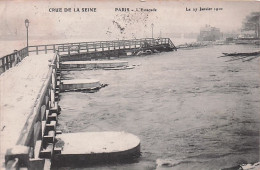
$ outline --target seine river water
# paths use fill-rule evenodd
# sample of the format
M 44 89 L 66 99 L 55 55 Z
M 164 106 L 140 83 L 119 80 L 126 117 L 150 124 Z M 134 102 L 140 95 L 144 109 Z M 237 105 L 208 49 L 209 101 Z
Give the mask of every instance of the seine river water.
M 175 52 L 170 52 L 138 57 L 124 58 L 131 65 L 136 65 L 135 69 L 123 70 L 93 70 L 64 72 L 64 78 L 72 79 L 77 78 L 92 78 L 100 80 L 100 82 L 109 85 L 95 93 L 71 92 L 61 93 L 60 104 L 62 110 L 59 119 L 59 128 L 63 133 L 97 131 L 125 131 L 137 135 L 141 140 L 141 148 L 142 156 L 134 163 L 124 164 L 102 165 L 94 167 L 82 168 L 87 170 L 91 169 L 141 169 L 145 170 L 154 169 L 174 169 L 178 170 L 195 169 L 201 170 L 222 169 L 248 163 L 259 162 L 260 96 L 259 92 L 260 80 L 260 58 L 244 62 L 240 60 L 229 62 L 227 57 L 218 58 L 224 52 L 234 52 L 257 51 L 259 47 L 236 45 L 221 45 L 189 50 L 179 50 Z M 60 169 L 74 169 L 70 167 Z

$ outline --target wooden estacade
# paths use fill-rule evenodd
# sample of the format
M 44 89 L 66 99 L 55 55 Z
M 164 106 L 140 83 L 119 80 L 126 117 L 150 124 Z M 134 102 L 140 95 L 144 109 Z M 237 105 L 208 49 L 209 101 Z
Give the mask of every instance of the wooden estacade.
M 54 143 L 56 132 L 57 116 L 60 110 L 58 105 L 58 101 L 60 80 L 60 74 L 58 70 L 59 68 L 58 56 L 57 52 L 54 56 L 49 68 L 45 81 L 40 92 L 39 93 L 34 106 L 31 111 L 24 126 L 21 130 L 20 135 L 17 141 L 15 146 L 7 149 L 5 156 L 5 169 L 18 169 L 20 168 L 34 170 L 43 169 L 49 167 L 50 165 L 52 155 L 57 151 L 54 148 Z
M 17 61 L 15 64 L 19 62 L 18 57 L 22 59 L 30 54 L 34 53 L 38 54 L 42 53 L 55 52 L 53 59 L 49 66 L 49 70 L 44 83 L 25 124 L 14 147 L 8 149 L 5 155 L 5 169 L 17 169 L 21 168 L 26 169 L 42 169 L 50 167 L 53 155 L 59 153 L 60 149 L 54 148 L 55 136 L 58 132 L 56 131 L 57 117 L 59 113 L 58 99 L 60 88 L 60 68 L 59 61 L 60 57 L 59 54 L 62 47 L 64 53 L 67 47 L 67 55 L 69 55 L 68 51 L 76 47 L 80 47 L 77 50 L 77 54 L 86 54 L 84 53 L 94 54 L 99 52 L 103 52 L 119 50 L 129 50 L 137 49 L 144 50 L 154 48 L 164 48 L 170 50 L 174 50 L 175 48 L 170 39 L 162 39 L 158 40 L 154 39 L 142 39 L 138 40 L 110 41 L 79 43 L 33 46 L 29 46 L 29 50 L 24 48 L 9 55 L 2 57 L 2 63 L 1 68 L 5 71 L 14 66 L 12 62 Z M 89 48 L 83 48 L 84 45 Z
M 146 38 L 144 39 L 121 40 L 109 41 L 102 41 L 86 42 L 68 43 L 58 44 L 38 45 L 26 47 L 20 50 L 16 50 L 12 53 L 4 56 L 0 58 L 1 62 L 0 63 L 0 74 L 4 72 L 18 63 L 24 58 L 29 55 L 36 54 L 36 55 L 41 54 L 54 53 L 57 51 L 62 55 L 68 56 L 72 55 L 76 56 L 83 55 L 87 55 L 87 54 L 91 55 L 95 54 L 94 57 L 99 58 L 99 54 L 104 55 L 102 54 L 116 55 L 118 56 L 123 53 L 127 52 L 127 50 L 143 50 L 152 49 L 163 50 L 167 51 L 178 50 L 172 42 L 170 38 L 161 38 L 157 39 L 151 38 Z
M 154 51 L 152 50 L 163 51 L 169 51 L 178 50 L 169 38 L 163 38 L 157 39 L 151 38 L 148 38 L 144 39 L 137 39 L 127 40 L 107 41 L 85 42 L 79 43 L 65 44 L 58 47 L 58 51 L 61 56 L 64 57 L 77 56 L 74 58 L 72 58 L 72 60 L 78 60 L 75 58 L 79 56 L 85 56 L 93 54 L 97 54 L 98 55 L 91 55 L 94 56 L 93 58 L 100 58 L 100 54 L 104 56 L 105 55 L 114 55 L 118 56 L 121 54 L 125 54 L 125 53 L 130 51 L 132 52 L 136 52 L 142 50 L 149 50 Z M 71 59 L 66 59 L 66 60 L 70 60 Z M 79 58 L 82 59 L 82 57 Z

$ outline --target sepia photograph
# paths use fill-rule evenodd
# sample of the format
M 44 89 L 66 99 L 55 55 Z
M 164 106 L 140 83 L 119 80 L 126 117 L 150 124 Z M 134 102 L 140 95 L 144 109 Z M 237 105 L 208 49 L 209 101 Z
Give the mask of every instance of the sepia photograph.
M 0 152 L 1 170 L 260 170 L 260 2 L 256 0 L 239 1 L 229 0 L 195 0 L 77 0 L 73 1 L 65 0 L 0 0 L 0 7 Z

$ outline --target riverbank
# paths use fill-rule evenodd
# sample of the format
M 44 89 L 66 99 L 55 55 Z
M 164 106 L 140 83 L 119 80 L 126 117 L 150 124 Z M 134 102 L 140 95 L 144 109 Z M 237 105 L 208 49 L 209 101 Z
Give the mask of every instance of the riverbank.
M 224 40 L 212 41 L 197 41 L 186 43 L 188 42 L 175 46 L 179 49 L 188 49 L 201 48 L 209 46 L 220 45 L 233 45 L 235 44 L 240 45 L 238 44 L 247 45 L 260 45 L 260 40 L 256 40 L 244 39 L 246 40 L 240 39 L 234 39 L 236 40 L 228 41 Z

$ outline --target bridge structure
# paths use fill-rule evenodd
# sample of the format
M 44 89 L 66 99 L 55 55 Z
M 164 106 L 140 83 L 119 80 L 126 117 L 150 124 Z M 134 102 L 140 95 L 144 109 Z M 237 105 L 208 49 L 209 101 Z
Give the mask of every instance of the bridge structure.
M 158 52 L 177 50 L 176 46 L 173 43 L 170 38 L 162 38 L 158 39 L 150 38 L 143 39 L 122 40 L 108 41 L 104 41 L 84 42 L 70 43 L 56 44 L 40 45 L 30 46 L 24 48 L 20 50 L 16 50 L 12 53 L 4 56 L 0 58 L 1 62 L 0 63 L 0 74 L 4 72 L 14 66 L 26 57 L 26 56 L 43 54 L 52 53 L 58 52 L 61 57 L 60 60 L 63 61 L 88 60 L 92 60 L 106 58 L 115 57 L 119 57 L 126 54 L 128 51 L 135 55 L 139 51 L 151 50 L 152 51 L 160 51 Z
M 60 89 L 61 78 L 60 61 L 85 60 L 95 60 L 112 57 L 119 57 L 129 52 L 135 54 L 139 51 L 144 51 L 148 50 L 153 51 L 172 51 L 177 49 L 169 38 L 165 38 L 157 39 L 150 38 L 146 39 L 123 40 L 113 41 L 105 41 L 87 42 L 71 43 L 31 46 L 16 51 L 0 58 L 1 62 L 0 69 L 1 70 L 0 81 L 3 81 L 5 77 L 10 76 L 10 80 L 19 71 L 25 71 L 13 68 L 12 71 L 5 72 L 15 66 L 25 58 L 28 56 L 37 61 L 37 58 L 43 55 L 50 56 L 43 59 L 44 63 L 47 65 L 43 70 L 40 77 L 42 85 L 36 88 L 33 100 L 31 102 L 32 107 L 28 108 L 26 115 L 26 119 L 20 120 L 18 115 L 16 121 L 20 121 L 21 126 L 14 127 L 13 126 L 9 133 L 6 127 L 6 135 L 2 141 L 8 143 L 8 138 L 14 131 L 18 134 L 14 138 L 10 138 L 14 144 L 11 148 L 6 148 L 6 152 L 4 154 L 3 169 L 50 169 L 53 157 L 61 152 L 60 148 L 55 148 L 56 135 L 62 133 L 56 130 L 57 123 L 60 110 L 58 105 Z M 12 87 L 14 91 L 17 86 L 19 91 L 19 82 Z M 40 62 L 36 62 L 35 68 L 43 63 L 39 61 Z M 26 77 L 27 81 L 31 81 L 34 77 Z M 9 112 L 16 117 L 15 110 Z M 17 100 L 18 101 L 24 96 L 19 96 Z M 138 145 L 137 149 L 141 147 Z M 3 89 L 1 86 L 1 92 Z M 0 113 L 4 115 L 5 113 Z

